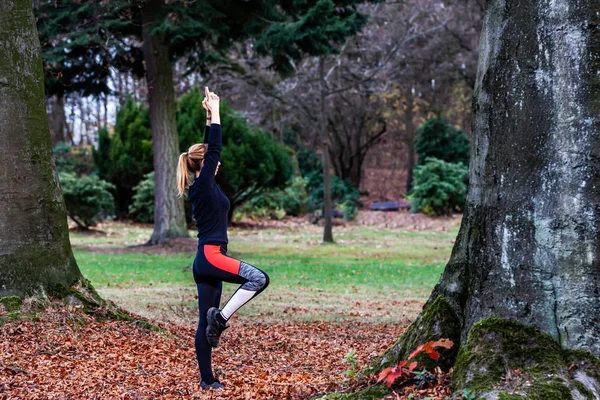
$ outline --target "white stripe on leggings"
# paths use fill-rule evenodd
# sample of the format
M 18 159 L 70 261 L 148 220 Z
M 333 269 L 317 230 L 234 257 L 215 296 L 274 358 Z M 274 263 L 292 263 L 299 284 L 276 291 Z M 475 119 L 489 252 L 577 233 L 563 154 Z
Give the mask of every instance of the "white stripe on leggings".
M 234 294 L 223 308 L 221 311 L 221 315 L 227 320 L 240 308 L 250 300 L 258 291 L 250 291 L 239 288 Z

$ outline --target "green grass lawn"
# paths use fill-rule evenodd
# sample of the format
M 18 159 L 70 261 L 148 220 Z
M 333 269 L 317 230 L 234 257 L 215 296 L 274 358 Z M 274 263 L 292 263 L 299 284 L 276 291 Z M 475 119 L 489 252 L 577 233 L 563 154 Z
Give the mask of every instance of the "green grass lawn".
M 384 230 L 378 227 L 335 227 L 336 245 L 322 245 L 320 227 L 307 226 L 300 229 L 232 230 L 230 236 L 229 255 L 261 268 L 270 275 L 271 284 L 261 301 L 252 302 L 239 313 L 243 316 L 259 312 L 277 318 L 324 319 L 365 318 L 376 320 L 393 320 L 414 315 L 437 281 L 449 257 L 459 226 L 453 226 L 446 232 L 423 231 L 411 232 L 396 229 Z M 110 253 L 109 248 L 140 244 L 150 236 L 151 228 L 111 224 L 104 229 L 106 235 L 96 236 L 88 234 L 72 233 L 71 240 L 75 247 L 75 256 L 84 275 L 91 280 L 102 295 L 135 312 L 158 318 L 192 318 L 195 314 L 195 287 L 191 270 L 195 253 L 155 255 L 138 252 Z M 224 290 L 225 299 L 235 289 L 234 285 L 225 284 Z M 103 252 L 95 251 L 88 246 L 103 248 Z M 85 245 L 86 251 L 77 248 Z

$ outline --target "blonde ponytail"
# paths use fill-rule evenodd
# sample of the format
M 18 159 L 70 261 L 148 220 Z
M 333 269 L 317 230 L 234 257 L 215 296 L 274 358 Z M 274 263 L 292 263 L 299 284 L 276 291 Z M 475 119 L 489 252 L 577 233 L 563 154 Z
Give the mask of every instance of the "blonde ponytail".
M 187 188 L 191 184 L 190 179 L 190 174 L 188 170 L 187 162 L 188 154 L 187 152 L 180 154 L 177 171 L 177 185 L 178 197 L 183 197 L 184 193 Z
M 189 186 L 193 184 L 193 174 L 201 169 L 201 162 L 204 158 L 207 150 L 207 144 L 194 144 L 189 148 L 188 152 L 182 153 L 179 158 L 177 170 L 177 185 L 178 197 L 182 197 Z

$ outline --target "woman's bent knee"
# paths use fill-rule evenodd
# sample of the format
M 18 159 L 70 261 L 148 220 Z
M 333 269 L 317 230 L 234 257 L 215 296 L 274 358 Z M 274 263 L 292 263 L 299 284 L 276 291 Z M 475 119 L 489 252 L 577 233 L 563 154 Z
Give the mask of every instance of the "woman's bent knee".
M 269 283 L 269 279 L 268 275 L 259 269 L 246 263 L 241 262 L 240 269 L 240 275 L 249 281 L 242 286 L 245 290 L 255 291 L 259 291 L 265 289 Z

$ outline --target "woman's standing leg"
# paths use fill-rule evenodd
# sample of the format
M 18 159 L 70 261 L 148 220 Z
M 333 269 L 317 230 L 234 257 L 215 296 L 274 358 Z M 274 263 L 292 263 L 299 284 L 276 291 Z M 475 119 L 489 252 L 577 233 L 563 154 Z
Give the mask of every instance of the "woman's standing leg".
M 195 347 L 197 360 L 201 375 L 202 382 L 209 385 L 216 381 L 212 369 L 212 348 L 206 338 L 207 317 L 206 317 L 208 309 L 219 306 L 222 290 L 222 282 L 216 280 L 197 283 L 198 297 L 199 320 L 198 327 L 195 337 Z

